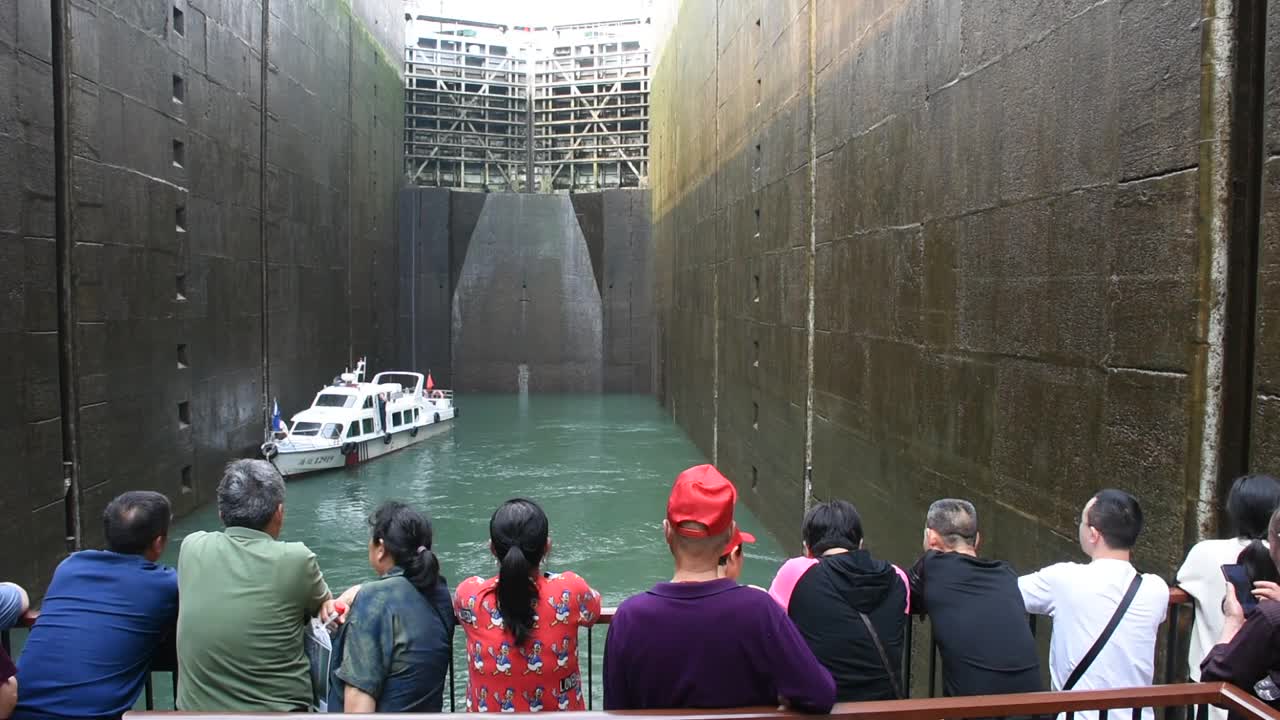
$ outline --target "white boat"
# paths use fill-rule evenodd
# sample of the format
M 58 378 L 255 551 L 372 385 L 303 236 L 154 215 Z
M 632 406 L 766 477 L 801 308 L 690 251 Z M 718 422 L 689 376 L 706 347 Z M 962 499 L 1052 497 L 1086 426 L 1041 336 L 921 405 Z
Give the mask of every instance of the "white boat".
M 261 452 L 285 477 L 359 464 L 421 442 L 449 428 L 456 413 L 452 391 L 426 387 L 426 380 L 421 373 L 402 371 L 380 372 L 368 382 L 364 382 L 365 362 L 362 358 L 353 372 L 345 372 L 317 393 L 310 407 L 294 415 L 287 431 L 274 432 L 273 438 L 262 445 Z

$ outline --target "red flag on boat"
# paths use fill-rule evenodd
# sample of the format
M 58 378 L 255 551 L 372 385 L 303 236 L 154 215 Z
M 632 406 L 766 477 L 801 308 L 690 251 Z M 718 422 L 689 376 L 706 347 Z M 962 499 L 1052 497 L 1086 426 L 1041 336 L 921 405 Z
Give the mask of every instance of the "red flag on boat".
M 430 390 L 434 389 L 434 382 L 430 371 L 426 380 L 426 389 Z

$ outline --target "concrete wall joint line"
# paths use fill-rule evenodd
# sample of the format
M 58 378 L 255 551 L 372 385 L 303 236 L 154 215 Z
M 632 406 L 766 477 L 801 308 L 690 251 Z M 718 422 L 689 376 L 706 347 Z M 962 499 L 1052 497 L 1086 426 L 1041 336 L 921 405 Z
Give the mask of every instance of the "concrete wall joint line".
M 94 160 L 95 164 L 101 167 L 110 169 L 137 176 L 152 182 L 164 185 L 183 193 L 190 193 L 189 189 L 185 186 L 177 184 L 171 181 L 142 172 L 136 169 L 123 165 L 114 164 L 99 160 Z
M 719 272 L 713 260 L 712 265 L 713 291 L 713 308 L 712 312 L 713 342 L 712 390 L 713 420 L 711 453 L 713 466 L 718 464 L 719 434 L 719 416 L 720 364 L 719 341 L 720 320 L 719 313 Z M 713 62 L 715 97 L 718 101 L 720 94 L 720 5 L 716 4 L 715 12 L 715 58 Z M 720 123 L 721 113 L 713 110 L 714 126 L 715 168 L 721 167 L 720 148 Z M 714 176 L 713 194 L 716 200 L 716 206 L 720 207 L 720 177 L 717 172 Z
M 963 81 L 999 64 L 1015 53 L 1023 51 L 1036 46 L 1069 24 L 1103 6 L 1109 4 L 1113 0 L 1099 0 L 1067 18 L 1061 23 L 1038 34 L 1028 42 L 1017 45 L 1002 53 L 996 55 L 974 67 L 972 70 L 959 72 L 955 78 L 926 93 L 925 98 L 926 102 L 938 94 L 954 86 Z
M 1106 366 L 1105 371 L 1112 374 L 1119 373 L 1133 373 L 1156 377 L 1181 379 L 1187 377 L 1188 373 L 1179 371 L 1154 369 L 1138 367 L 1120 366 Z
M 1129 177 L 1122 177 L 1117 184 L 1122 187 L 1128 185 L 1155 180 L 1165 179 L 1191 172 L 1199 170 L 1199 163 L 1177 168 L 1144 175 Z

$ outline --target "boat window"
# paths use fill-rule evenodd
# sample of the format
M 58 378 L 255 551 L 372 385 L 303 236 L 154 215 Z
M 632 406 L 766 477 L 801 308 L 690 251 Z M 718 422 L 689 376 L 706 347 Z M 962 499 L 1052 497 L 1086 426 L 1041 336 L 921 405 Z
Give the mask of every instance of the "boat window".
M 323 427 L 320 434 L 322 438 L 334 440 L 338 439 L 341 433 L 341 425 L 334 423 L 326 423 Z
M 366 397 L 364 402 L 363 407 L 367 409 L 373 407 L 373 400 L 372 396 Z
M 335 407 L 344 408 L 354 406 L 356 397 L 352 395 L 346 395 L 334 393 L 322 393 L 315 399 L 314 407 Z
M 415 408 L 413 411 L 413 418 L 415 423 L 418 421 L 419 417 L 419 409 Z
M 302 436 L 314 436 L 318 435 L 321 428 L 320 423 L 310 422 L 296 422 L 293 427 L 291 434 Z
M 362 420 L 363 424 L 363 433 L 366 434 L 372 433 L 374 429 L 374 424 L 372 418 L 366 418 Z
M 403 417 L 401 412 L 396 412 L 392 414 L 392 424 L 397 426 L 403 424 Z
M 352 421 L 349 426 L 347 432 L 347 438 L 352 438 L 360 434 L 358 421 Z

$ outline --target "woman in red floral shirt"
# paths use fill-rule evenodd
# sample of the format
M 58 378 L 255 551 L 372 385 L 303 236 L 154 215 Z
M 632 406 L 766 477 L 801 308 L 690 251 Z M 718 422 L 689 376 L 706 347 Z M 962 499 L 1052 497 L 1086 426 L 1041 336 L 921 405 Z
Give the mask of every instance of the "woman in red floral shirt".
M 475 576 L 459 584 L 454 599 L 454 610 L 467 638 L 469 678 L 466 706 L 470 712 L 527 712 L 586 709 L 577 656 L 579 627 L 594 625 L 601 612 L 601 596 L 574 573 L 542 573 L 540 565 L 551 547 L 547 517 L 541 507 L 531 500 L 513 498 L 498 508 L 490 522 L 491 551 L 500 563 L 499 574 L 486 580 Z

